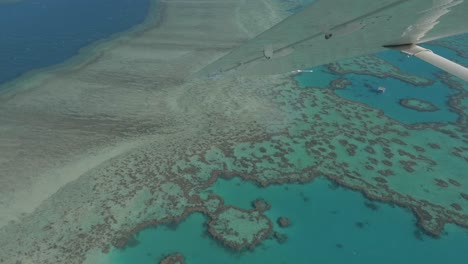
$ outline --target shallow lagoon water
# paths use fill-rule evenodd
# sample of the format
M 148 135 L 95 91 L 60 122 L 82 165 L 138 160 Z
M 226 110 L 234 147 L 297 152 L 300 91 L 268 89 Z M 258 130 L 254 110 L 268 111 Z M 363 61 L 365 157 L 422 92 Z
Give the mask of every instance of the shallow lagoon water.
M 458 119 L 458 115 L 450 110 L 447 104 L 448 97 L 457 93 L 438 81 L 432 85 L 421 87 L 413 87 L 404 82 L 397 79 L 389 78 L 382 79 L 372 76 L 358 76 L 354 74 L 345 74 L 346 79 L 352 80 L 352 84 L 343 89 L 337 90 L 335 93 L 342 97 L 350 100 L 362 102 L 375 108 L 383 110 L 386 115 L 403 123 L 410 124 L 425 122 L 439 122 L 443 123 L 454 122 Z M 420 112 L 403 107 L 399 103 L 400 100 L 406 98 L 415 98 L 424 100 L 430 102 L 440 109 L 434 112 Z M 385 93 L 377 93 L 373 90 L 364 87 L 365 84 L 369 84 L 373 87 L 377 87 L 382 86 L 386 88 Z
M 139 245 L 121 250 L 116 250 L 111 253 L 111 262 L 116 264 L 133 263 L 154 263 L 165 255 L 179 251 L 185 256 L 187 263 L 377 263 L 440 263 L 446 261 L 448 256 L 452 259 L 467 259 L 467 230 L 448 224 L 446 228 L 447 233 L 439 239 L 434 239 L 423 234 L 417 229 L 414 216 L 410 211 L 385 204 L 372 202 L 378 208 L 373 210 L 364 204 L 370 202 L 359 193 L 335 186 L 329 181 L 323 178 L 319 178 L 308 184 L 295 184 L 277 185 L 261 188 L 251 183 L 235 178 L 231 180 L 220 179 L 209 190 L 223 197 L 226 205 L 231 205 L 250 210 L 252 201 L 258 198 L 264 198 L 272 207 L 265 213 L 274 223 L 279 216 L 288 217 L 292 223 L 291 227 L 281 228 L 275 224 L 275 230 L 288 236 L 287 242 L 280 244 L 275 239 L 268 239 L 254 250 L 239 254 L 228 250 L 210 238 L 204 227 L 206 220 L 202 214 L 193 214 L 180 224 L 174 227 L 162 226 L 155 228 L 147 228 L 136 235 Z
M 408 59 L 405 55 L 392 51 L 377 53 L 378 57 L 383 59 L 396 66 L 403 72 L 436 80 L 432 85 L 414 86 L 408 83 L 395 78 L 381 78 L 370 75 L 352 73 L 340 75 L 332 73 L 326 66 L 322 66 L 311 68 L 315 72 L 309 73 L 303 73 L 295 77 L 300 87 L 307 88 L 324 88 L 329 86 L 332 81 L 340 77 L 344 78 L 352 82 L 343 89 L 335 89 L 336 94 L 346 99 L 366 104 L 374 108 L 382 110 L 388 116 L 400 122 L 407 124 L 411 124 L 427 122 L 438 122 L 443 123 L 456 122 L 458 115 L 451 111 L 447 103 L 449 96 L 456 94 L 458 92 L 453 90 L 438 80 L 434 78 L 434 74 L 441 73 L 441 71 L 433 66 L 416 59 Z M 433 112 L 419 112 L 415 110 L 406 108 L 399 104 L 400 100 L 406 98 L 415 98 L 428 101 L 440 109 Z M 442 48 L 432 48 L 437 52 L 453 60 L 459 60 L 462 62 L 467 60 L 457 56 L 455 52 Z M 376 89 L 381 86 L 386 88 L 385 93 L 377 93 Z M 366 86 L 373 87 L 374 89 L 366 88 Z

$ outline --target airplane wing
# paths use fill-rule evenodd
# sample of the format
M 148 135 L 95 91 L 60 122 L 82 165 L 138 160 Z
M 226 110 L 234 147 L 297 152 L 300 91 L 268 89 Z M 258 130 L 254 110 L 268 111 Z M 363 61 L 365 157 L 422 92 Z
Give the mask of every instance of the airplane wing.
M 468 1 L 462 0 L 317 0 L 306 8 L 291 16 L 217 60 L 200 71 L 197 76 L 211 76 L 228 73 L 235 73 L 249 75 L 283 73 L 305 68 L 324 64 L 343 59 L 378 52 L 386 48 L 396 49 L 413 56 L 414 45 L 449 36 L 468 32 Z M 456 76 L 468 81 L 468 70 L 462 66 L 457 64 Z M 439 67 L 439 56 L 427 61 Z M 445 70 L 450 71 L 452 66 L 447 66 L 444 60 Z

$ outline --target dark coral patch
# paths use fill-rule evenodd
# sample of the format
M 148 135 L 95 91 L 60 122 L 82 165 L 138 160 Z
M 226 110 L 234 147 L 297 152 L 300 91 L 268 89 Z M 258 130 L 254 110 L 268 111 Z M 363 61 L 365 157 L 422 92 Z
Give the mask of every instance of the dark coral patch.
M 370 146 L 366 146 L 364 150 L 370 154 L 375 154 L 376 153 L 374 149 Z
M 308 202 L 310 198 L 306 196 L 302 191 L 300 194 L 300 195 L 303 201 L 304 202 Z
M 391 161 L 387 160 L 383 160 L 382 163 L 388 166 L 392 166 L 393 165 Z
M 273 235 L 273 236 L 278 242 L 278 243 L 282 244 L 286 242 L 288 238 L 286 234 L 283 234 L 278 232 L 274 232 Z
M 365 225 L 365 223 L 361 222 L 356 222 L 355 225 L 357 227 L 360 229 L 363 229 Z
M 376 204 L 371 202 L 366 201 L 364 204 L 365 204 L 365 206 L 373 211 L 377 211 L 379 208 L 380 207 Z
M 348 145 L 348 141 L 343 139 L 338 141 L 340 142 L 339 143 L 343 146 L 347 146 Z
M 260 212 L 253 210 L 248 211 L 233 207 L 227 207 L 217 211 L 216 215 L 211 215 L 211 220 L 208 224 L 208 231 L 211 236 L 227 247 L 236 251 L 241 251 L 245 249 L 252 249 L 266 238 L 271 236 L 272 230 L 272 223 L 267 217 Z M 250 230 L 246 231 L 242 226 L 250 226 Z
M 386 184 L 387 182 L 388 181 L 384 178 L 380 177 L 374 177 L 374 180 L 380 183 Z
M 391 141 L 397 144 L 401 145 L 405 145 L 407 144 L 403 141 L 399 139 L 395 138 L 394 137 Z
M 417 240 L 422 241 L 423 239 L 423 234 L 420 229 L 416 229 L 413 233 L 414 236 Z
M 392 170 L 386 169 L 388 170 L 378 170 L 377 172 L 383 176 L 387 176 L 386 177 L 394 175 L 394 172 Z
M 449 183 L 450 183 L 455 186 L 460 187 L 461 185 L 459 182 L 453 179 L 448 179 Z
M 283 228 L 286 227 L 290 226 L 291 223 L 289 219 L 285 217 L 279 217 L 277 221 L 278 225 Z
M 398 162 L 403 165 L 405 170 L 410 173 L 414 172 L 414 168 L 413 170 L 412 166 L 415 166 L 417 163 L 413 161 L 409 161 L 401 160 Z
M 421 208 L 418 208 L 415 210 L 416 214 L 420 220 L 430 222 L 433 218 L 431 214 L 425 210 Z
M 390 159 L 395 155 L 393 153 L 389 152 L 385 152 L 384 155 L 386 158 Z
M 140 243 L 140 241 L 134 236 L 136 235 L 133 235 L 131 236 L 127 239 L 125 244 L 123 248 L 125 249 L 126 248 L 130 248 L 137 247 Z
M 399 101 L 399 104 L 404 107 L 410 109 L 420 112 L 432 112 L 437 111 L 440 109 L 438 107 L 431 103 L 431 102 L 419 99 L 413 98 L 404 98 Z
M 357 146 L 353 144 L 349 144 L 349 148 L 348 146 L 347 151 L 350 156 L 354 156 L 356 154 Z
M 416 151 L 421 152 L 425 152 L 425 149 L 422 147 L 414 145 L 413 147 Z
M 386 147 L 383 148 L 384 153 L 391 153 L 392 152 L 390 148 Z
M 435 143 L 430 143 L 428 144 L 431 148 L 436 149 L 441 149 L 440 145 L 439 145 Z
M 453 208 L 458 211 L 462 211 L 464 209 L 461 207 L 462 206 L 456 203 L 452 203 L 451 206 Z
M 255 209 L 256 210 L 260 212 L 266 211 L 266 210 L 270 209 L 270 204 L 263 199 L 259 198 L 252 202 L 252 204 Z
M 174 221 L 174 222 L 167 223 L 166 226 L 169 229 L 175 231 L 178 229 L 180 222 L 178 222 Z
M 466 200 L 468 200 L 468 194 L 464 193 L 460 193 L 461 197 L 465 199 Z
M 441 179 L 434 179 L 436 183 L 436 185 L 440 186 L 441 187 L 445 188 L 449 186 L 448 183 Z
M 357 137 L 356 140 L 362 143 L 365 143 L 366 141 L 367 140 L 363 137 Z
M 337 89 L 344 89 L 347 85 L 351 84 L 351 81 L 347 79 L 341 78 L 335 80 L 330 83 L 330 87 Z M 331 34 L 329 34 L 324 37 L 328 38 L 326 37 L 328 36 L 329 39 L 331 36 Z
M 183 264 L 185 263 L 185 259 L 183 255 L 179 253 L 173 253 L 175 254 L 171 254 L 163 258 L 159 263 L 162 264 Z

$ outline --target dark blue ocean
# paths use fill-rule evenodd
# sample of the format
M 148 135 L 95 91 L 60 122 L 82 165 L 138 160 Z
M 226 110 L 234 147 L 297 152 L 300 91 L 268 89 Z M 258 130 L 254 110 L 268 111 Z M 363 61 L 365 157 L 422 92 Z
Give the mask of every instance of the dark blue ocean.
M 127 30 L 140 23 L 146 18 L 150 2 L 149 0 L 26 0 L 13 4 L 0 4 L 0 84 L 13 79 L 29 71 L 58 64 L 77 54 L 79 49 L 96 41 L 109 37 L 113 34 Z

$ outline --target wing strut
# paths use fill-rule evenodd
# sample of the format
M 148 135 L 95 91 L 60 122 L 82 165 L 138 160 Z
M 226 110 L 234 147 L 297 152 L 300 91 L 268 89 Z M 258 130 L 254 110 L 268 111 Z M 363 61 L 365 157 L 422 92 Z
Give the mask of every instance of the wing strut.
M 430 50 L 413 44 L 405 45 L 393 46 L 389 47 L 389 48 L 401 51 L 403 53 L 413 56 L 417 57 L 422 60 L 427 62 L 441 69 L 462 79 L 468 82 L 468 68 L 449 60 L 434 53 Z

